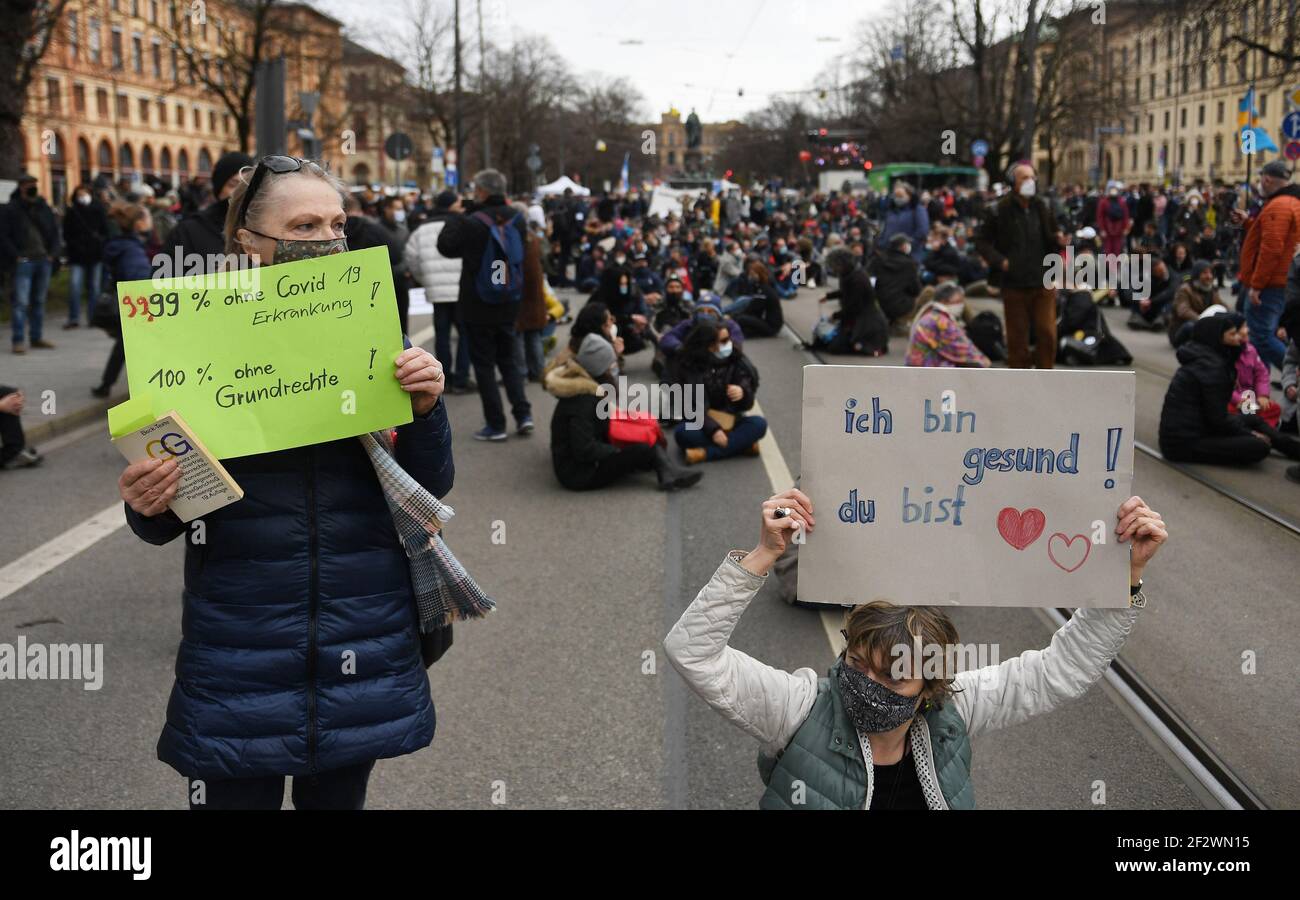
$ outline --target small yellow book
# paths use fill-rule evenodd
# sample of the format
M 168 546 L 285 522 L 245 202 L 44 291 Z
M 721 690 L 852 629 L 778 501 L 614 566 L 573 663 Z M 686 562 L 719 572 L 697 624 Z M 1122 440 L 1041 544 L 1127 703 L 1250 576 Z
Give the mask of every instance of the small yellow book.
M 155 419 L 150 413 L 143 424 L 137 416 L 134 421 L 123 424 L 124 415 L 113 415 L 129 403 L 110 411 L 111 441 L 128 461 L 133 463 L 155 458 L 176 460 L 182 472 L 177 491 L 168 508 L 183 521 L 188 522 L 242 499 L 244 492 L 215 457 L 210 453 L 177 412 L 172 410 Z

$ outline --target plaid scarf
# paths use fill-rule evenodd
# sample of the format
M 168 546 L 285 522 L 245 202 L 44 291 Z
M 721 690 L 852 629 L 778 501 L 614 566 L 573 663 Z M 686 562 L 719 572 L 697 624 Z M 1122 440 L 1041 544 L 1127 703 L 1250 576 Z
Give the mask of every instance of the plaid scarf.
M 426 634 L 459 620 L 480 618 L 495 607 L 494 601 L 486 595 L 454 556 L 440 536 L 441 527 L 454 516 L 454 511 L 427 491 L 398 464 L 394 457 L 391 432 L 381 431 L 360 435 L 385 495 L 399 538 L 408 556 L 422 634 Z

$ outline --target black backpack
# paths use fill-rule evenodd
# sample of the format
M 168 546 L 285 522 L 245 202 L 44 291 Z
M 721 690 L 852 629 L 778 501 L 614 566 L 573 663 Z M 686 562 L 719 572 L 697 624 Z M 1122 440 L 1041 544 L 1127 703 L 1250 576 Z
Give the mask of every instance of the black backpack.
M 1002 320 L 994 312 L 986 311 L 975 316 L 967 326 L 966 330 L 972 342 L 992 361 L 1000 361 L 1006 359 L 1006 343 Z

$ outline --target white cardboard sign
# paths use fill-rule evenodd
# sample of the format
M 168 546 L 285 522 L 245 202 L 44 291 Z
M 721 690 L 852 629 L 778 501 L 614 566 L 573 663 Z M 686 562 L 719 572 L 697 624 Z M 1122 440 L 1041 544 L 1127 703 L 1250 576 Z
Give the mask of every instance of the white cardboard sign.
M 1128 544 L 1116 542 L 1117 507 L 1132 494 L 1135 376 L 1132 372 L 830 366 L 804 368 L 801 488 L 814 502 L 817 527 L 800 549 L 798 597 L 809 603 L 850 605 L 882 598 L 896 604 L 1019 607 L 1123 607 L 1128 605 Z

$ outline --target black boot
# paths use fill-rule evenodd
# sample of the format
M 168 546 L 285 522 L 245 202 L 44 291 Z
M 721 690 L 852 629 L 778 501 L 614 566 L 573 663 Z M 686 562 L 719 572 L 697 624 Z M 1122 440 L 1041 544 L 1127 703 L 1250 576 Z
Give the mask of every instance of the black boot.
M 677 466 L 663 446 L 655 445 L 654 450 L 654 465 L 660 490 L 670 490 L 689 487 L 699 482 L 702 477 L 703 472 L 688 470 Z
M 1271 440 L 1273 448 L 1289 458 L 1293 460 L 1300 461 L 1300 442 L 1297 438 L 1282 434 L 1279 434 Z

